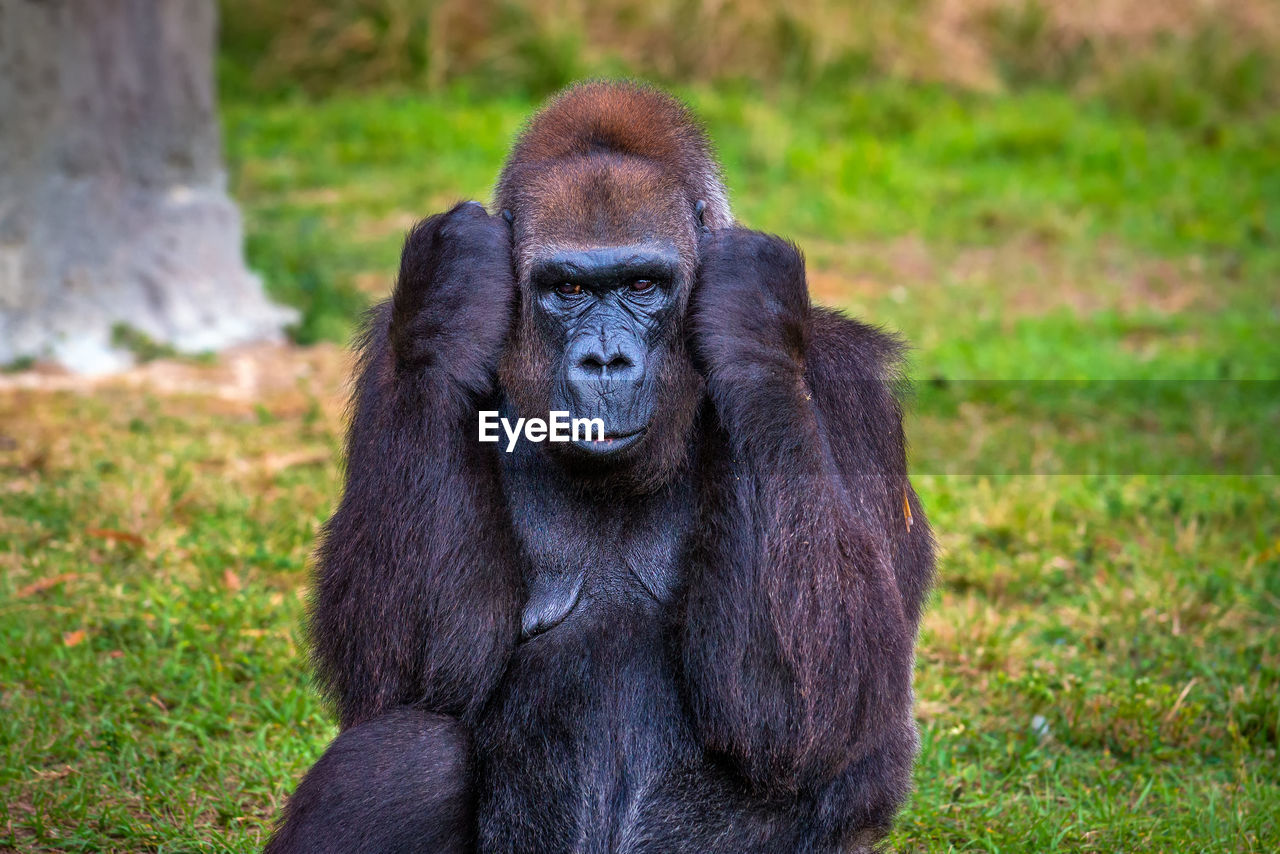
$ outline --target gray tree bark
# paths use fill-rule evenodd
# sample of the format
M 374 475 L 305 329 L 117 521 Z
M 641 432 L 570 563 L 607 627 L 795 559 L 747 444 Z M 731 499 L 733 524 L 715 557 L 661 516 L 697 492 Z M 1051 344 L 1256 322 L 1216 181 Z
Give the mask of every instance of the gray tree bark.
M 225 188 L 213 77 L 215 0 L 0 0 L 0 365 L 25 357 L 54 360 L 81 372 L 106 372 L 129 365 L 132 355 L 113 344 L 113 331 L 120 323 L 183 352 L 209 351 L 248 341 L 276 338 L 295 313 L 268 302 L 259 281 L 243 264 L 241 219 Z

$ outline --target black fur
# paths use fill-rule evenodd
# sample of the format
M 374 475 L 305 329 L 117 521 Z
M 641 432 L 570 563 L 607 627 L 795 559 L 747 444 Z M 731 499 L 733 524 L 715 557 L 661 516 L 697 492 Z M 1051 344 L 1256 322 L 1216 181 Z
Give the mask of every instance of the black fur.
M 799 250 L 780 239 L 724 224 L 701 231 L 676 303 L 685 307 L 661 345 L 670 389 L 658 402 L 653 431 L 625 463 L 572 459 L 523 440 L 512 454 L 475 440 L 478 409 L 517 409 L 509 383 L 542 384 L 557 354 L 531 342 L 530 285 L 513 259 L 537 260 L 536 240 L 471 206 L 460 206 L 410 233 L 393 301 L 372 314 L 365 340 L 350 435 L 346 493 L 324 536 L 310 629 L 317 669 L 345 730 L 299 787 L 269 851 L 340 850 L 530 852 L 833 852 L 865 849 L 884 833 L 907 793 L 917 739 L 910 709 L 913 643 L 933 564 L 932 536 L 907 478 L 901 415 L 894 391 L 900 344 L 872 328 L 810 305 Z M 678 247 L 697 226 L 691 197 L 669 239 Z M 575 200 L 575 217 L 605 201 Z M 589 147 L 576 157 L 618 156 Z M 514 220 L 530 217 L 528 198 Z
M 347 483 L 342 502 L 324 529 L 309 628 L 315 668 L 326 693 L 335 700 L 344 729 L 404 704 L 456 716 L 471 724 L 502 671 L 516 641 L 521 591 L 519 551 L 510 530 L 492 448 L 475 442 L 477 402 L 491 396 L 494 367 L 508 329 L 514 289 L 507 227 L 470 203 L 419 224 L 407 237 L 394 299 L 372 311 L 365 330 L 347 449 Z
M 466 728 L 455 719 L 403 707 L 342 732 L 299 785 L 285 809 L 281 830 L 267 846 L 266 853 L 307 851 L 311 854 L 373 854 L 390 851 L 427 854 L 462 854 L 474 850 L 474 793 L 472 789 L 471 746 Z

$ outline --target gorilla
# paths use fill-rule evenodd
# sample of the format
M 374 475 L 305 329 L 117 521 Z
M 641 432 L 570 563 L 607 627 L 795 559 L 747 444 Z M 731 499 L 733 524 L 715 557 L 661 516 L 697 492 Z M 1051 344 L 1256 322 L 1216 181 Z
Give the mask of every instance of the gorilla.
M 913 647 L 934 561 L 932 536 L 907 476 L 897 374 L 902 346 L 894 336 L 809 303 L 803 258 L 794 244 L 734 224 L 716 160 L 701 126 L 677 99 L 637 83 L 594 82 L 567 89 L 531 120 L 512 149 L 496 188 L 495 216 L 473 201 L 420 222 L 407 236 L 393 296 L 371 311 L 363 337 L 348 440 L 345 491 L 319 546 L 308 630 L 318 682 L 337 709 L 341 732 L 293 793 L 267 852 L 834 852 L 871 850 L 906 797 L 918 740 L 912 715 Z M 511 447 L 478 441 L 480 412 L 515 421 L 559 412 L 602 421 L 604 433 L 541 443 L 528 431 Z

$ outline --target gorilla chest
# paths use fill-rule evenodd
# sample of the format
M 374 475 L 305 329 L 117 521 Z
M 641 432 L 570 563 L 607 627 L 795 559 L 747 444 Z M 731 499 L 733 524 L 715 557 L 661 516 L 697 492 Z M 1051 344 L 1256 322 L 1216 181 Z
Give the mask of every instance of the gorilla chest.
M 613 496 L 583 492 L 517 455 L 504 466 L 504 487 L 522 554 L 526 599 L 522 611 L 521 640 L 527 641 L 564 624 L 587 623 L 605 613 L 610 619 L 631 613 L 651 622 L 663 620 L 684 577 L 697 504 L 691 484 L 677 481 L 654 493 L 638 496 Z
M 524 549 L 527 599 L 523 612 L 522 639 L 478 730 L 481 765 L 481 831 L 484 850 L 603 851 L 635 850 L 625 840 L 653 822 L 661 825 L 668 817 L 672 789 L 686 783 L 686 769 L 701 763 L 680 699 L 677 664 L 669 644 L 673 602 L 688 562 L 688 545 L 696 511 L 690 489 L 678 485 L 661 496 L 617 503 L 615 507 L 592 506 L 583 499 L 533 490 L 511 497 L 510 506 L 522 509 L 513 520 Z M 513 814 L 523 817 L 518 827 L 508 820 Z
M 669 847 L 633 844 L 634 840 L 654 838 L 655 829 L 669 825 L 673 809 L 683 809 L 679 792 L 687 791 L 701 760 L 680 703 L 673 663 L 668 661 L 661 626 L 635 610 L 612 615 L 598 609 L 577 614 L 519 645 L 495 699 L 478 728 L 481 851 L 537 851 L 588 854 L 677 850 Z

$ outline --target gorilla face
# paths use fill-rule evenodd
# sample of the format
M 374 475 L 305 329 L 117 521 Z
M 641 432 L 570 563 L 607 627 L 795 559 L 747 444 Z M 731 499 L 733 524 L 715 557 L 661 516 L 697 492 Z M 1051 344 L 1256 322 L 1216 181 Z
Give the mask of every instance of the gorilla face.
M 500 370 L 500 383 L 521 417 L 546 417 L 550 412 L 567 411 L 572 418 L 599 418 L 605 426 L 605 440 L 552 444 L 546 451 L 571 463 L 575 474 L 590 478 L 603 472 L 616 487 L 620 471 L 631 484 L 655 485 L 678 468 L 688 454 L 688 437 L 704 384 L 690 360 L 685 340 L 685 314 L 697 269 L 697 232 L 701 208 L 664 171 L 644 159 L 605 153 L 563 159 L 523 174 L 520 194 L 508 200 L 520 302 L 516 327 Z
M 556 341 L 561 354 L 554 371 L 550 403 L 551 409 L 567 411 L 572 418 L 599 418 L 605 426 L 604 440 L 580 439 L 573 444 L 580 453 L 598 456 L 621 456 L 640 445 L 658 409 L 659 383 L 671 333 L 679 325 L 674 322 L 679 295 L 683 289 L 679 253 L 672 242 L 652 242 L 562 251 L 537 259 L 531 266 L 530 281 L 535 298 L 531 304 L 541 336 Z

